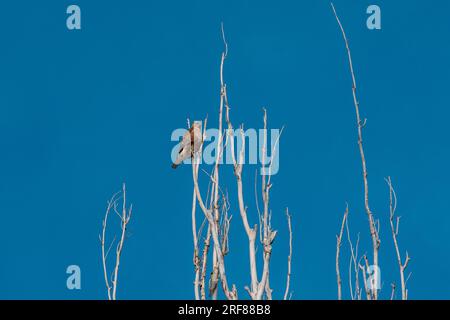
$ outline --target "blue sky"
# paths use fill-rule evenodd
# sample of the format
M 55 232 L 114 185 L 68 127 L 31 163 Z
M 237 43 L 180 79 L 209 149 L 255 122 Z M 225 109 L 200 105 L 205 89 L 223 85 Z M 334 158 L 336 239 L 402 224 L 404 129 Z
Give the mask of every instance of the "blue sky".
M 1 204 L 0 261 L 0 299 L 106 299 L 98 237 L 107 199 L 126 181 L 134 212 L 123 254 L 119 278 L 118 299 L 193 299 L 192 237 L 189 217 L 192 194 L 191 170 L 185 165 L 176 170 L 170 169 L 171 131 L 186 125 L 186 118 L 202 119 L 209 114 L 209 126 L 216 126 L 219 97 L 219 67 L 222 44 L 219 25 L 223 20 L 229 45 L 225 74 L 234 124 L 245 123 L 246 128 L 261 128 L 263 106 L 268 109 L 270 128 L 286 127 L 280 142 L 280 171 L 273 179 L 271 202 L 274 229 L 279 230 L 272 255 L 271 280 L 275 298 L 281 298 L 284 291 L 288 237 L 284 209 L 287 205 L 293 216 L 294 237 L 292 287 L 294 299 L 335 299 L 337 295 L 334 260 L 336 236 L 347 201 L 352 235 L 361 234 L 361 252 L 370 252 L 368 225 L 363 206 L 363 189 L 351 89 L 345 47 L 328 1 L 165 1 L 126 1 L 76 1 L 82 11 L 82 31 L 69 31 L 65 25 L 67 1 L 19 1 L 2 3 L 0 13 L 0 200 Z M 382 275 L 382 299 L 390 296 L 390 282 L 400 283 L 388 219 L 388 189 L 383 178 L 391 175 L 398 195 L 398 214 L 402 216 L 399 241 L 403 253 L 406 248 L 411 254 L 409 292 L 410 299 L 450 298 L 450 217 L 448 208 L 450 147 L 448 141 L 450 49 L 448 12 L 450 8 L 448 1 L 334 1 L 349 38 L 358 85 L 361 113 L 368 118 L 364 133 L 372 209 L 381 222 L 380 262 Z M 226 264 L 229 281 L 237 285 L 241 297 L 247 297 L 243 287 L 249 283 L 247 243 L 233 197 L 230 251 Z M 244 168 L 245 192 L 251 223 L 257 221 L 252 187 L 256 165 Z M 381 7 L 382 30 L 367 30 L 365 9 L 372 3 Z M 80 265 L 82 290 L 66 289 L 67 265 Z M 347 275 L 348 248 L 345 242 L 342 249 L 344 299 L 348 298 Z M 232 197 L 235 184 L 231 166 L 224 166 L 223 182 Z

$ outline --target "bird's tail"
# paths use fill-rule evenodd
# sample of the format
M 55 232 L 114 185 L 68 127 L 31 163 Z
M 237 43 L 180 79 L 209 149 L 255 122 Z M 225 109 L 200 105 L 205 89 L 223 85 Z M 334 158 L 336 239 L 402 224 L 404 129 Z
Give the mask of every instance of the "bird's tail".
M 172 164 L 172 168 L 175 169 L 180 165 L 173 163 Z

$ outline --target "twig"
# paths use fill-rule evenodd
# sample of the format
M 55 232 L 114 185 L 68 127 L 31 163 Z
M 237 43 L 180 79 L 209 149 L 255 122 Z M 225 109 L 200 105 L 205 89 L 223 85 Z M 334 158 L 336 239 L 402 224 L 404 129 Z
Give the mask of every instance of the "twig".
M 396 287 L 395 283 L 391 283 L 391 287 L 392 291 L 391 292 L 391 296 L 390 300 L 394 300 L 395 296 L 395 291 Z
M 353 246 L 351 239 L 349 227 L 348 218 L 346 222 L 347 239 L 349 244 L 351 256 L 350 255 L 349 272 L 349 282 L 350 292 L 352 299 L 353 300 L 357 299 L 360 300 L 360 293 L 361 291 L 359 285 L 359 274 L 358 261 L 357 263 L 358 257 L 358 250 L 360 238 L 360 236 L 358 232 L 355 249 Z M 351 275 L 352 273 L 352 265 L 353 267 L 353 271 L 355 274 L 355 291 L 353 294 L 352 279 Z
M 289 247 L 288 266 L 286 283 L 286 287 L 284 296 L 284 300 L 287 300 L 289 292 L 290 283 L 291 271 L 292 249 L 292 231 L 291 220 L 291 216 L 289 213 L 288 208 L 286 208 L 286 215 L 288 224 L 289 236 Z
M 261 213 L 259 205 L 259 200 L 257 189 L 258 186 L 257 181 L 258 171 L 256 168 L 255 173 L 254 191 L 256 210 L 257 208 L 258 218 L 261 223 Z M 261 241 L 262 239 L 262 235 L 260 235 Z M 261 228 L 260 229 L 261 231 Z
M 402 264 L 402 260 L 399 248 L 397 236 L 398 236 L 399 224 L 399 217 L 397 217 L 397 222 L 395 227 L 394 222 L 395 212 L 397 204 L 397 199 L 395 191 L 392 185 L 391 178 L 387 177 L 385 180 L 388 185 L 389 189 L 389 199 L 390 213 L 390 223 L 393 241 L 396 252 L 399 267 L 401 284 L 402 296 L 402 300 L 407 300 L 407 291 L 405 278 L 404 273 L 407 267 L 410 260 L 410 256 L 406 250 L 406 257 L 404 262 Z
M 336 245 L 336 272 L 337 278 L 338 296 L 338 300 L 342 300 L 342 283 L 341 279 L 339 263 L 340 249 L 342 241 L 343 231 L 344 233 L 344 227 L 347 219 L 348 213 L 348 204 L 344 213 L 339 234 L 336 236 L 337 240 Z
M 114 272 L 114 279 L 112 283 L 113 287 L 112 299 L 116 301 L 116 296 L 118 279 L 118 275 L 121 255 L 125 239 L 126 231 L 127 226 L 131 217 L 132 211 L 132 206 L 127 210 L 126 203 L 126 189 L 125 184 L 123 184 L 122 191 L 123 197 L 122 208 L 121 227 L 122 231 L 120 240 L 116 250 L 116 262 Z

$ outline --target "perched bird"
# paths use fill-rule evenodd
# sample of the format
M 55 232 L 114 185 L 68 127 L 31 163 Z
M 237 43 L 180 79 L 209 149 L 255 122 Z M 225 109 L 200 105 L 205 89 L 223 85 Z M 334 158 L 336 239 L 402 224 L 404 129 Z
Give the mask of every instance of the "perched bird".
M 195 121 L 190 129 L 184 135 L 180 144 L 180 148 L 178 152 L 177 157 L 175 161 L 172 165 L 172 168 L 176 169 L 184 160 L 194 155 L 200 148 L 203 142 L 203 139 L 201 129 L 201 121 Z

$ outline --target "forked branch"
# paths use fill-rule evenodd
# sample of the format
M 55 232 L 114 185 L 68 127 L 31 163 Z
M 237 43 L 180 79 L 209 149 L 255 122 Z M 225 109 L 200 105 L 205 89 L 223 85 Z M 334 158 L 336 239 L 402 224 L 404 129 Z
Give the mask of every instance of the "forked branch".
M 390 177 L 384 179 L 388 185 L 389 189 L 389 193 L 390 219 L 390 223 L 393 240 L 400 272 L 400 279 L 402 296 L 402 300 L 407 300 L 408 296 L 408 291 L 406 287 L 405 271 L 411 258 L 406 250 L 406 257 L 403 263 L 402 261 L 398 241 L 397 236 L 398 238 L 400 217 L 395 217 L 395 213 L 397 204 L 397 199 L 395 191 L 393 187 L 392 182 Z M 394 218 L 397 220 L 394 223 Z
M 125 241 L 127 226 L 131 218 L 132 210 L 132 205 L 127 209 L 126 198 L 126 189 L 125 184 L 123 184 L 122 191 L 115 194 L 112 197 L 108 202 L 106 211 L 102 225 L 102 232 L 100 239 L 102 254 L 102 261 L 105 283 L 107 288 L 108 300 L 116 300 L 119 269 L 120 261 L 124 243 Z M 106 237 L 108 217 L 113 211 L 120 218 L 121 226 L 121 236 L 116 248 L 116 255 L 115 264 L 111 280 L 109 280 L 107 268 L 107 257 L 115 239 L 110 243 L 109 249 L 105 250 Z M 119 206 L 118 201 L 122 198 L 122 206 Z

